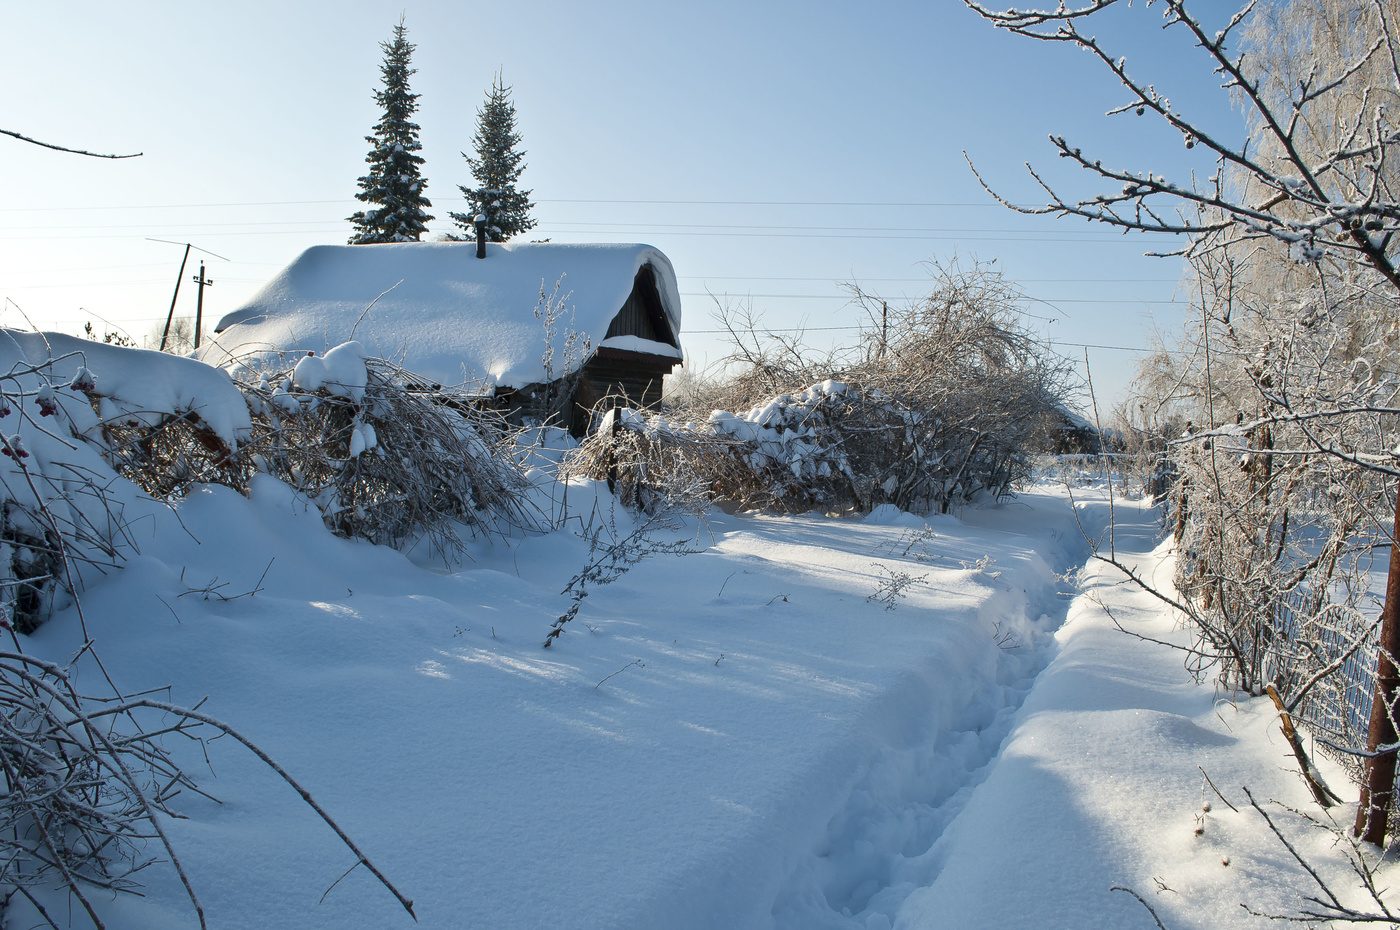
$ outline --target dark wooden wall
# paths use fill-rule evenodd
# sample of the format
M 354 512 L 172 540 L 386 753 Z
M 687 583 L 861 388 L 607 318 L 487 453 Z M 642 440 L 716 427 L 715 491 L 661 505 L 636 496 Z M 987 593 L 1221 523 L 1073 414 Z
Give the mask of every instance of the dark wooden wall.
M 679 347 L 678 341 L 672 331 L 661 304 L 652 266 L 648 264 L 641 267 L 636 275 L 631 293 L 622 308 L 612 321 L 604 338 L 630 335 Z

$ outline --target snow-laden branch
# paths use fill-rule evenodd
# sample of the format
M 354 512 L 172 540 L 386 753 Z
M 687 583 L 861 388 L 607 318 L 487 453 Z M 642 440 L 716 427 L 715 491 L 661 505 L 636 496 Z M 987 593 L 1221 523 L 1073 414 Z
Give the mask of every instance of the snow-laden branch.
M 11 130 L 0 128 L 0 133 L 29 143 L 53 150 L 93 157 L 112 159 L 122 159 L 138 157 L 144 154 L 139 152 L 125 155 L 96 153 L 80 149 L 71 148 L 46 142 L 32 138 Z

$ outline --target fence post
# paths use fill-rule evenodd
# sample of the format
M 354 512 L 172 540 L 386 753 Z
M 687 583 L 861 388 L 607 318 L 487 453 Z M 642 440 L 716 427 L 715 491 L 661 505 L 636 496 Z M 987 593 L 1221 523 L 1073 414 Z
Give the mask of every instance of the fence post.
M 1390 555 L 1385 601 L 1383 606 L 1379 642 L 1376 685 L 1367 741 L 1367 751 L 1374 753 L 1382 746 L 1393 747 L 1386 751 L 1367 758 L 1354 831 L 1356 836 L 1377 846 L 1383 846 L 1390 807 L 1394 796 L 1396 767 L 1396 742 L 1397 686 L 1400 682 L 1395 660 L 1400 654 L 1400 623 L 1396 620 L 1400 607 L 1400 561 L 1395 550 L 1400 539 L 1400 492 L 1398 492 Z

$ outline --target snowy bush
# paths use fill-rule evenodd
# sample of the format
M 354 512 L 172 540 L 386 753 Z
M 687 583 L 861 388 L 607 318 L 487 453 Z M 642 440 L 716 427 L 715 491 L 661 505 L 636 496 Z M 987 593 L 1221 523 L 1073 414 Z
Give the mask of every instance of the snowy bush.
M 348 343 L 320 356 L 306 355 L 284 370 L 258 374 L 236 367 L 239 380 L 201 361 L 52 334 L 0 331 L 0 601 L 5 621 L 25 633 L 41 623 L 57 591 L 77 589 L 84 569 L 114 566 L 126 545 L 127 513 L 142 496 L 173 502 L 198 484 L 215 483 L 244 491 L 254 474 L 269 472 L 315 501 L 334 533 L 402 547 L 424 538 L 440 554 L 460 546 L 459 527 L 487 533 L 537 525 L 523 468 L 515 459 L 511 434 L 494 414 L 447 395 L 390 363 L 367 357 L 358 343 Z
M 748 493 L 757 489 L 757 478 L 736 450 L 736 443 L 713 430 L 672 422 L 658 415 L 647 415 L 619 406 L 601 414 L 598 427 L 563 462 L 563 475 L 605 480 L 624 505 L 652 514 L 660 507 L 702 508 L 713 500 L 733 500 L 749 506 L 757 506 Z
M 321 356 L 303 356 L 288 370 L 261 372 L 235 370 L 253 417 L 252 437 L 240 457 L 241 481 L 260 471 L 272 474 L 308 496 L 319 506 L 329 527 L 338 534 L 401 548 L 424 536 L 440 554 L 449 554 L 461 546 L 457 526 L 488 533 L 537 525 L 537 517 L 528 501 L 529 482 L 514 455 L 513 435 L 496 413 L 471 405 L 385 360 L 367 357 L 360 343 L 348 342 Z
M 1023 329 L 1019 314 L 1020 292 L 987 265 L 933 264 L 933 291 L 911 305 L 896 308 L 855 288 L 855 301 L 870 313 L 871 325 L 863 330 L 857 345 L 827 354 L 812 353 L 796 339 L 764 335 L 752 317 L 721 315 L 735 345 L 730 376 L 715 384 L 693 386 L 674 404 L 676 412 L 731 443 L 736 456 L 751 474 L 742 494 L 715 487 L 716 497 L 783 510 L 867 511 L 887 503 L 912 512 L 942 511 L 981 492 L 1001 498 L 1031 475 L 1036 444 L 1067 394 L 1066 367 Z
M 140 894 L 137 873 L 158 861 L 149 848 L 153 843 L 176 872 L 194 910 L 199 928 L 207 927 L 203 906 L 161 821 L 179 816 L 168 804 L 185 789 L 204 794 L 164 747 L 160 737 L 173 733 L 201 741 L 206 733 L 230 737 L 253 753 L 304 800 L 411 916 L 413 904 L 387 879 L 304 788 L 261 749 L 233 728 L 206 714 L 142 696 L 127 697 L 117 692 L 106 698 L 79 693 L 71 670 L 15 650 L 0 653 L 0 854 L 0 917 L 18 894 L 51 926 L 59 926 L 41 902 L 56 890 L 78 903 L 96 928 L 105 926 L 97 909 L 102 899 L 119 893 Z M 159 726 L 143 726 L 140 714 L 160 713 Z
M 829 379 L 792 394 L 781 394 L 742 412 L 714 411 L 701 426 L 679 424 L 622 407 L 603 415 L 598 429 L 569 460 L 568 468 L 575 473 L 610 482 L 626 504 L 650 511 L 658 500 L 703 496 L 745 509 L 765 509 L 783 512 L 866 512 L 888 502 L 908 511 L 946 510 L 952 504 L 984 489 L 1002 497 L 1022 471 L 1006 468 L 1008 460 L 1022 466 L 1021 458 L 996 459 L 997 445 L 981 436 L 953 451 L 938 442 L 942 420 L 904 407 L 878 391 L 866 392 Z M 1027 474 L 1031 462 L 1020 452 Z
M 112 694 L 98 698 L 77 691 L 71 669 L 26 654 L 18 634 L 34 631 L 60 593 L 77 603 L 86 570 L 112 568 L 129 547 L 128 526 L 150 503 L 124 473 L 155 494 L 179 493 L 199 476 L 235 479 L 253 430 L 248 405 L 227 374 L 197 361 L 59 335 L 0 330 L 0 626 L 7 630 L 14 649 L 0 651 L 0 916 L 20 897 L 50 926 L 59 926 L 43 904 L 55 889 L 80 906 L 94 926 L 101 927 L 97 896 L 138 892 L 137 873 L 163 855 L 177 871 L 202 928 L 206 921 L 193 886 L 162 826 L 170 799 L 184 789 L 198 790 L 162 746 L 158 737 L 173 732 L 197 738 L 196 728 L 208 728 L 239 740 L 287 781 L 359 855 L 353 844 L 296 782 L 250 741 L 209 716 L 144 697 L 126 698 L 105 675 Z M 143 709 L 163 715 L 158 727 L 144 726 L 136 713 Z M 370 868 L 411 913 L 410 905 L 374 867 Z M 79 657 L 94 654 L 85 626 Z
M 227 474 L 251 427 L 245 402 L 226 374 L 196 361 L 60 335 L 0 330 L 0 557 L 0 602 L 5 622 L 26 633 L 43 621 L 57 590 L 76 590 L 86 569 L 113 566 L 126 543 L 127 512 L 138 504 L 138 489 L 118 479 L 120 473 L 134 478 L 146 491 L 163 496 L 193 477 Z

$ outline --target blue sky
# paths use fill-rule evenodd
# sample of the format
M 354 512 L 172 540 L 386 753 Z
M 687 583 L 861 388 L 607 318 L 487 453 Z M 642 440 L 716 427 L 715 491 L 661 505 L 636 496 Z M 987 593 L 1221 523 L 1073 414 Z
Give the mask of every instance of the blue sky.
M 86 320 L 119 324 L 140 339 L 165 317 L 182 249 L 147 237 L 191 243 L 222 258 L 205 257 L 216 286 L 206 294 L 206 314 L 215 318 L 238 305 L 305 246 L 345 240 L 371 126 L 379 44 L 402 13 L 417 46 L 413 89 L 421 94 L 420 121 L 435 234 L 449 230 L 459 184 L 471 181 L 462 152 L 474 133 L 475 112 L 497 69 L 514 89 L 539 226 L 531 236 L 559 241 L 645 241 L 664 249 L 682 278 L 687 349 L 700 364 L 725 353 L 712 330 L 715 301 L 751 308 L 775 330 L 802 327 L 818 347 L 849 336 L 859 319 L 839 284 L 854 280 L 894 301 L 920 294 L 926 277 L 922 262 L 956 255 L 993 260 L 1034 299 L 1032 323 L 1082 366 L 1084 345 L 1144 348 L 1153 325 L 1171 331 L 1182 316 L 1173 302 L 1182 266 L 1176 261 L 1141 257 L 1166 245 L 1068 220 L 1022 217 L 995 205 L 968 171 L 963 152 L 1016 202 L 1043 202 L 1022 163 L 1029 160 L 1074 193 L 1092 191 L 1083 172 L 1069 172 L 1045 141 L 1060 132 L 1109 163 L 1187 176 L 1211 171 L 1177 136 L 1130 115 L 1106 120 L 1102 113 L 1125 99 L 1085 53 L 1002 34 L 953 0 L 869 4 L 714 1 L 706 4 L 526 2 L 10 4 L 0 11 L 0 47 L 12 78 L 3 128 L 62 144 L 111 152 L 146 153 L 139 159 L 109 162 L 52 152 L 0 137 L 0 323 L 77 331 Z M 1223 134 L 1242 134 L 1227 97 L 1153 7 L 1119 10 L 1096 31 L 1129 58 L 1130 67 Z M 1088 349 L 1101 400 L 1121 395 L 1137 353 L 1109 348 Z M 188 268 L 179 313 L 193 314 Z

